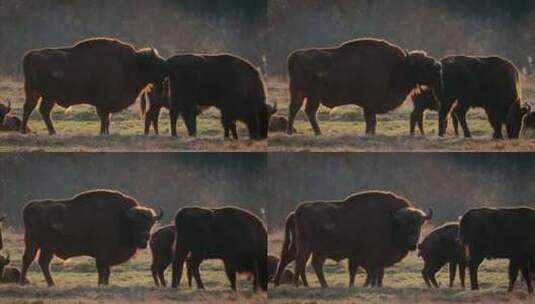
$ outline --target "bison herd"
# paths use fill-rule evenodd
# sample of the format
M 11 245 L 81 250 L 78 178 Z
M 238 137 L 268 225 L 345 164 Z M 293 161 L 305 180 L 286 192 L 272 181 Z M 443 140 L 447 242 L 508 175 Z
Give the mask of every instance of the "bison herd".
M 256 68 L 242 58 L 230 54 L 214 55 L 180 54 L 165 59 L 153 48 L 136 49 L 128 44 L 111 38 L 92 38 L 68 47 L 28 50 L 23 59 L 25 101 L 22 119 L 7 115 L 11 105 L 0 105 L 0 130 L 19 130 L 24 133 L 28 132 L 28 118 L 40 100 L 39 110 L 50 134 L 56 133 L 50 114 L 56 104 L 66 108 L 80 103 L 94 106 L 101 122 L 100 134 L 109 134 L 111 115 L 127 108 L 140 97 L 143 114 L 149 102 L 149 109 L 145 116 L 145 134 L 149 133 L 150 125 L 158 134 L 158 117 L 162 107 L 169 109 L 171 133 L 175 137 L 178 115 L 182 117 L 190 137 L 197 134 L 196 118 L 205 108 L 214 107 L 220 111 L 225 138 L 237 138 L 236 121 L 246 124 L 251 139 L 266 139 L 269 131 L 295 133 L 294 122 L 296 115 L 306 100 L 305 113 L 315 134 L 320 135 L 321 131 L 316 115 L 320 104 L 330 108 L 350 104 L 359 105 L 363 110 L 367 134 L 376 134 L 376 116 L 396 109 L 408 98 L 414 101 L 414 109 L 410 116 L 410 134 L 417 124 L 422 135 L 424 110 L 438 111 L 438 134 L 443 137 L 447 127 L 448 117 L 452 117 L 456 131 L 459 122 L 465 137 L 471 136 L 466 119 L 467 110 L 474 107 L 483 108 L 493 129 L 493 138 L 503 138 L 502 127 L 506 128 L 508 138 L 518 138 L 523 126 L 528 129 L 535 124 L 535 116 L 531 115 L 529 105 L 522 100 L 522 87 L 518 70 L 510 61 L 497 56 L 474 56 L 456 55 L 437 60 L 422 51 L 407 51 L 384 40 L 365 38 L 351 40 L 336 47 L 295 50 L 288 57 L 288 70 L 290 101 L 288 118 L 275 114 L 276 106 L 268 105 L 264 82 Z
M 423 260 L 422 278 L 428 287 L 440 287 L 434 275 L 445 265 L 449 264 L 449 286 L 452 288 L 458 268 L 462 288 L 465 281 L 465 268 L 469 269 L 472 290 L 479 289 L 478 268 L 484 259 L 509 259 L 509 291 L 513 291 L 519 270 L 530 294 L 535 270 L 535 244 L 528 229 L 535 226 L 535 210 L 527 207 L 470 209 L 456 223 L 447 223 L 434 229 L 420 243 L 420 234 L 423 226 L 433 215 L 433 211 L 423 212 L 406 199 L 390 192 L 376 191 L 359 192 L 341 201 L 325 201 L 303 202 L 287 216 L 280 258 L 267 252 L 267 230 L 262 220 L 248 211 L 234 207 L 205 208 L 199 207 L 183 207 L 176 214 L 173 225 L 162 226 L 151 234 L 151 227 L 163 217 L 163 211 L 156 212 L 141 205 L 134 199 L 119 192 L 108 190 L 94 190 L 81 193 L 69 199 L 31 201 L 22 208 L 25 248 L 22 260 L 22 269 L 8 266 L 10 262 L 9 254 L 0 258 L 0 283 L 13 283 L 28 284 L 27 271 L 39 251 L 38 262 L 48 285 L 55 285 L 49 269 L 53 255 L 63 259 L 80 256 L 95 258 L 99 285 L 109 285 L 110 267 L 132 259 L 137 250 L 149 247 L 152 254 L 151 272 L 156 286 L 167 286 L 164 272 L 172 264 L 171 287 L 179 287 L 185 263 L 189 287 L 194 279 L 199 290 L 204 288 L 199 266 L 206 259 L 221 259 L 232 290 L 236 290 L 236 274 L 247 273 L 254 289 L 266 291 L 270 281 L 276 287 L 281 284 L 308 285 L 305 268 L 309 259 L 322 287 L 328 286 L 322 267 L 326 259 L 338 261 L 348 259 L 349 287 L 353 287 L 358 267 L 363 268 L 367 274 L 364 286 L 383 286 L 384 269 L 401 261 L 412 251 L 418 250 L 418 254 Z M 285 268 L 292 260 L 295 264 L 293 272 Z M 0 250 L 3 245 L 0 229 Z

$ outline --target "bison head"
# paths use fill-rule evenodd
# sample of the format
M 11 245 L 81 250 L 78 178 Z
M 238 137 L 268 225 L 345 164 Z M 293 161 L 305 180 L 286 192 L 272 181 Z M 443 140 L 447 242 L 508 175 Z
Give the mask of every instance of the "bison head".
M 431 208 L 427 214 L 421 210 L 411 207 L 406 207 L 393 212 L 392 214 L 395 223 L 394 236 L 395 242 L 401 249 L 415 250 L 417 246 L 422 225 L 433 216 L 433 212 Z
M 471 257 L 476 255 L 482 257 L 492 256 L 494 249 L 494 241 L 496 224 L 494 219 L 497 212 L 497 210 L 488 208 L 478 208 L 467 211 L 462 217 L 460 221 L 460 226 L 459 235 L 466 260 L 469 261 Z
M 11 103 L 10 99 L 6 99 L 7 105 L 0 103 L 0 125 L 3 125 L 5 117 L 11 110 Z
M 434 88 L 435 92 L 439 98 L 442 98 L 444 90 L 443 75 L 443 70 L 441 62 L 429 56 L 424 51 L 410 51 L 407 56 L 407 60 L 412 80 L 415 82 L 415 86 L 424 85 Z
M 152 48 L 145 48 L 136 51 L 137 55 L 137 62 L 140 69 L 146 78 L 147 82 L 155 84 L 157 83 L 161 83 L 165 77 L 168 73 L 168 70 L 166 60 L 159 55 L 156 49 Z
M 147 247 L 150 236 L 150 231 L 155 222 L 160 220 L 163 216 L 163 210 L 160 209 L 158 216 L 152 209 L 138 206 L 130 208 L 126 212 L 126 217 L 128 220 L 130 225 L 131 241 L 134 242 L 136 247 L 141 249 L 145 249 Z

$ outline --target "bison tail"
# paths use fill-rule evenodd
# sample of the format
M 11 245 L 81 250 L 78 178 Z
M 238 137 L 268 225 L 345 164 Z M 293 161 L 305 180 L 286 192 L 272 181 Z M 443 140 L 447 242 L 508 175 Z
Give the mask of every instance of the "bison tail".
M 142 117 L 144 117 L 146 113 L 146 109 L 148 94 L 145 92 L 143 92 L 140 99 L 140 109 Z

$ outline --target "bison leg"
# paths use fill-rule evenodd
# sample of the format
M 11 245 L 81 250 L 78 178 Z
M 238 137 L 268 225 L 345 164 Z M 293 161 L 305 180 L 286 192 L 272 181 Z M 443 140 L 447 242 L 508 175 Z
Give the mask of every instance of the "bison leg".
M 309 258 L 312 252 L 308 244 L 302 242 L 299 244 L 297 244 L 296 257 L 295 261 L 294 282 L 294 286 L 298 288 L 299 282 L 299 276 L 304 276 L 306 269 L 306 265 Z
M 225 261 L 224 265 L 225 271 L 231 285 L 231 289 L 234 291 L 236 291 L 236 271 L 233 265 L 231 265 L 231 263 Z
M 40 105 L 39 110 L 43 119 L 48 130 L 50 135 L 54 135 L 56 133 L 51 119 L 51 112 L 54 106 L 54 102 L 50 100 L 42 98 Z
M 99 117 L 101 122 L 101 126 L 100 133 L 101 135 L 108 134 L 109 134 L 110 114 L 110 113 L 103 110 L 97 109 L 97 113 Z
M 349 281 L 349 288 L 354 287 L 354 283 L 356 274 L 359 266 L 355 259 L 351 258 L 350 258 L 348 263 Z
M 318 254 L 314 254 L 312 258 L 312 265 L 320 283 L 322 288 L 326 288 L 329 286 L 328 285 L 324 276 L 323 267 L 326 258 L 322 255 Z
M 469 262 L 469 272 L 471 285 L 471 289 L 473 290 L 477 290 L 479 289 L 478 278 L 478 269 L 483 259 L 484 258 L 478 257 L 472 257 Z
M 459 134 L 458 128 L 459 124 L 459 122 L 458 115 L 459 115 L 457 107 L 456 106 L 453 110 L 451 115 L 453 127 L 454 127 L 454 132 L 457 137 Z
M 532 276 L 529 267 L 529 262 L 527 259 L 523 259 L 522 262 L 521 268 L 522 274 L 527 286 L 528 293 L 533 293 L 532 280 Z
M 23 114 L 21 127 L 20 131 L 27 134 L 28 130 L 27 126 L 29 117 L 35 108 L 39 99 L 39 95 L 36 91 L 29 89 L 27 84 L 25 84 L 25 92 L 26 98 L 25 102 L 23 106 Z
M 364 114 L 366 122 L 366 134 L 375 134 L 376 124 L 376 114 L 371 111 L 364 109 Z
M 20 281 L 20 285 L 25 285 L 27 280 L 26 279 L 28 269 L 31 264 L 34 260 L 36 256 L 39 249 L 39 246 L 34 242 L 30 240 L 29 241 L 27 237 L 25 239 L 25 250 L 23 255 Z
M 377 273 L 375 277 L 375 285 L 378 287 L 382 287 L 383 285 L 384 272 L 384 268 L 381 267 L 377 269 Z
M 187 127 L 189 136 L 196 136 L 197 133 L 196 122 L 195 107 L 189 107 L 187 108 L 182 110 L 181 113 L 183 119 Z
M 178 248 L 178 242 L 174 242 L 177 244 L 175 248 L 175 252 L 176 252 L 172 267 L 173 267 L 172 272 L 172 288 L 176 288 L 179 286 L 182 275 L 183 268 L 185 259 L 186 253 L 182 251 Z
M 321 135 L 320 127 L 319 126 L 317 120 L 317 112 L 320 105 L 320 104 L 319 100 L 310 98 L 307 101 L 305 108 L 305 113 L 312 127 L 315 134 L 316 135 Z
M 49 287 L 53 286 L 55 285 L 50 272 L 50 263 L 53 257 L 53 254 L 41 248 L 41 250 L 38 262 Z
M 431 288 L 431 284 L 428 275 L 429 269 L 429 265 L 427 261 L 424 263 L 424 267 L 421 272 L 423 278 L 425 283 L 428 288 Z
M 500 114 L 496 113 L 496 111 L 486 111 L 490 123 L 494 131 L 493 136 L 494 139 L 503 139 L 502 130 L 502 126 L 505 119 L 505 117 L 500 117 Z
M 514 290 L 514 286 L 516 282 L 518 274 L 518 272 L 520 268 L 520 264 L 518 260 L 516 259 L 510 259 L 509 265 L 508 268 L 509 281 L 508 292 L 512 292 Z
M 443 100 L 439 110 L 438 120 L 439 130 L 439 136 L 442 137 L 445 135 L 447 127 L 448 120 L 448 116 L 452 108 L 454 100 Z
M 462 262 L 458 264 L 459 266 L 459 275 L 461 286 L 464 290 L 465 286 L 465 275 L 466 265 Z
M 161 107 L 157 106 L 153 106 L 151 105 L 145 117 L 145 135 L 148 135 L 150 132 L 150 125 L 152 124 L 155 134 L 157 135 L 159 134 L 158 125 L 158 120 L 161 108 Z
M 175 106 L 172 106 L 171 105 L 169 114 L 170 120 L 171 135 L 174 137 L 178 136 L 177 135 L 177 126 L 176 128 L 179 111 L 177 110 Z
M 159 269 L 157 269 L 153 264 L 151 267 L 151 271 L 155 285 L 155 286 L 159 287 L 160 286 L 159 279 Z
M 186 263 L 187 277 L 188 283 L 188 287 L 192 288 L 192 284 L 193 274 L 192 269 L 191 262 L 187 261 Z
M 466 120 L 466 116 L 468 109 L 467 107 L 457 106 L 456 109 L 456 115 L 463 130 L 464 136 L 466 138 L 470 138 L 471 136 L 470 129 L 469 131 L 468 125 Z
M 295 260 L 295 256 L 296 250 L 294 244 L 296 243 L 292 242 L 289 249 L 287 250 L 283 250 L 281 253 L 280 261 L 279 261 L 274 279 L 273 279 L 275 287 L 279 286 L 281 278 L 287 265 L 294 260 Z
M 416 124 L 417 125 L 421 134 L 422 135 L 426 135 L 424 134 L 423 125 L 423 111 L 424 110 L 419 107 L 415 107 L 411 113 L 410 118 L 410 136 L 414 136 Z
M 200 269 L 200 265 L 202 261 L 202 258 L 198 257 L 192 256 L 187 262 L 186 268 L 187 267 L 189 272 L 190 270 L 196 282 L 197 288 L 198 290 L 204 289 L 204 284 L 203 284 L 199 269 Z
M 291 88 L 290 89 L 291 99 L 289 107 L 287 134 L 291 135 L 293 132 L 293 126 L 295 118 L 298 112 L 301 108 L 303 104 L 305 96 L 296 90 Z
M 110 266 L 106 263 L 104 263 L 101 261 L 97 259 L 96 262 L 97 269 L 98 273 L 98 284 L 99 286 L 104 285 L 108 285 L 109 283 L 110 270 Z
M 452 288 L 455 279 L 457 267 L 457 263 L 453 262 L 450 262 L 449 265 L 449 287 Z

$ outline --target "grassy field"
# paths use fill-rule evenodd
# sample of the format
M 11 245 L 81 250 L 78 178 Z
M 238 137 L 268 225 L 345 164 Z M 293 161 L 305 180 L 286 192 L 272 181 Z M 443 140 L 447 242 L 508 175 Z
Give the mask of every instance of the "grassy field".
M 113 267 L 110 279 L 110 286 L 97 288 L 97 275 L 94 260 L 84 257 L 71 259 L 67 262 L 54 258 L 51 269 L 57 287 L 47 288 L 44 278 L 36 261 L 32 264 L 29 273 L 30 285 L 22 287 L 14 284 L 0 284 L 0 303 L 126 303 L 174 303 L 178 301 L 182 303 L 225 303 L 229 302 L 252 303 L 267 303 L 267 293 L 253 293 L 250 284 L 244 277 L 240 277 L 240 291 L 236 293 L 232 292 L 221 263 L 217 261 L 206 261 L 201 266 L 201 272 L 206 290 L 200 291 L 188 287 L 184 275 L 180 288 L 176 290 L 169 288 L 155 288 L 150 271 L 151 254 L 149 249 L 141 251 L 130 261 L 121 265 Z M 23 250 L 23 240 L 20 234 L 8 233 L 5 237 L 4 249 L 10 251 L 12 266 L 20 267 Z M 167 280 L 171 277 L 169 268 L 167 272 Z
M 295 126 L 298 133 L 291 136 L 281 133 L 271 133 L 269 139 L 269 151 L 430 151 L 530 151 L 535 150 L 535 139 L 529 138 L 518 140 L 492 140 L 492 130 L 484 112 L 479 109 L 473 109 L 469 111 L 467 120 L 472 134 L 472 139 L 464 139 L 462 135 L 456 137 L 453 132 L 453 128 L 450 123 L 447 136 L 441 139 L 438 134 L 437 112 L 427 111 L 425 118 L 424 125 L 426 136 L 417 135 L 412 138 L 409 134 L 409 119 L 412 108 L 412 101 L 406 101 L 401 107 L 387 114 L 377 116 L 377 133 L 373 136 L 366 136 L 364 118 L 361 108 L 354 106 L 344 106 L 331 109 L 321 106 L 318 112 L 318 121 L 322 132 L 322 136 L 315 136 L 304 112 L 300 111 L 297 116 Z M 270 99 L 278 103 L 279 113 L 287 118 L 289 99 L 288 86 L 285 80 L 272 78 L 268 83 Z M 524 101 L 535 100 L 535 77 L 531 77 L 524 83 Z
M 365 278 L 365 273 L 361 268 L 357 274 L 355 288 L 347 288 L 349 278 L 346 261 L 336 263 L 329 259 L 324 267 L 325 276 L 330 288 L 322 289 L 311 266 L 307 266 L 307 278 L 311 287 L 307 288 L 302 287 L 296 288 L 289 285 L 281 285 L 276 288 L 270 286 L 268 294 L 270 303 L 353 303 L 357 302 L 376 303 L 431 303 L 457 303 L 461 302 L 480 303 L 493 303 L 502 302 L 515 303 L 533 299 L 527 293 L 524 286 L 518 282 L 514 293 L 507 293 L 507 260 L 501 260 L 485 261 L 479 269 L 480 291 L 470 291 L 468 270 L 466 274 L 466 289 L 461 289 L 458 275 L 453 288 L 448 288 L 449 277 L 446 265 L 436 276 L 442 287 L 438 289 L 431 289 L 427 288 L 420 274 L 424 262 L 413 252 L 399 263 L 385 270 L 384 284 L 382 288 L 362 288 Z M 282 242 L 283 232 L 269 234 L 269 252 L 279 255 Z M 293 271 L 293 262 L 288 267 Z
M 197 138 L 188 137 L 183 120 L 179 119 L 178 139 L 170 136 L 167 110 L 163 110 L 160 119 L 160 135 L 143 136 L 144 124 L 139 108 L 139 103 L 135 103 L 128 109 L 112 116 L 110 128 L 110 135 L 99 136 L 100 122 L 93 107 L 81 105 L 72 107 L 67 110 L 58 106 L 55 107 L 52 115 L 57 134 L 50 137 L 37 107 L 30 118 L 29 126 L 34 133 L 25 135 L 15 132 L 0 132 L 0 151 L 72 151 L 76 152 L 107 151 L 249 151 L 265 151 L 267 147 L 267 141 L 258 142 L 249 140 L 245 126 L 238 122 L 238 129 L 240 140 L 224 140 L 218 111 L 211 109 L 202 114 L 198 119 L 198 134 Z M 4 78 L 0 80 L 0 102 L 5 103 L 7 98 L 11 99 L 13 108 L 12 114 L 21 117 L 24 100 L 23 86 L 22 82 Z

